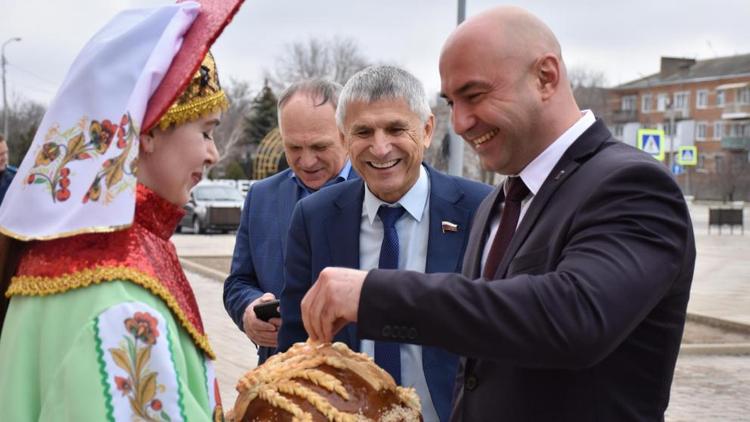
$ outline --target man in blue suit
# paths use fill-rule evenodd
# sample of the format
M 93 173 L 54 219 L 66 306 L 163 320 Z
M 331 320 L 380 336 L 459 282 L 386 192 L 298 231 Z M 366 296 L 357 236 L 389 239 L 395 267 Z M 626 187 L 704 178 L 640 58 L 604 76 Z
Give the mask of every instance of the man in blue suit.
M 15 167 L 9 165 L 8 145 L 3 136 L 0 134 L 0 204 L 1 204 L 7 191 L 7 190 L 17 171 Z
M 275 350 L 280 319 L 274 318 L 267 322 L 257 319 L 253 310 L 254 305 L 272 300 L 279 296 L 283 283 L 283 256 L 290 217 L 297 201 L 320 189 L 356 176 L 347 157 L 347 151 L 339 137 L 334 114 L 341 88 L 339 84 L 323 80 L 309 80 L 293 84 L 280 94 L 278 102 L 278 119 L 286 157 L 290 168 L 253 185 L 247 195 L 237 235 L 230 273 L 224 285 L 224 302 L 226 310 L 240 329 L 258 346 L 259 364 L 263 363 Z
M 342 91 L 336 117 L 341 136 L 348 146 L 353 166 L 362 178 L 340 184 L 301 201 L 295 209 L 289 231 L 286 261 L 287 277 L 281 300 L 282 325 L 279 337 L 279 350 L 287 350 L 293 343 L 307 339 L 300 315 L 300 301 L 324 267 L 333 266 L 366 269 L 387 267 L 427 272 L 459 272 L 474 211 L 490 190 L 486 185 L 442 174 L 422 163 L 424 152 L 431 142 L 434 122 L 422 85 L 414 76 L 398 68 L 381 66 L 365 69 L 351 78 Z M 440 348 L 360 340 L 353 324 L 338 334 L 335 340 L 344 342 L 352 349 L 368 353 L 402 385 L 415 388 L 420 397 L 425 421 L 446 421 L 448 417 L 458 357 Z M 402 327 L 392 327 L 399 340 L 407 340 L 412 333 Z M 394 223 L 388 224 L 390 210 L 395 212 Z

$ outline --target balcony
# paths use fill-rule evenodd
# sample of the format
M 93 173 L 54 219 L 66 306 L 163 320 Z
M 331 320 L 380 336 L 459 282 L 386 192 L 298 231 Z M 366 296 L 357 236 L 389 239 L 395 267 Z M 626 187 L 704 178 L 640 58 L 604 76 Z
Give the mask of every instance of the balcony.
M 678 120 L 685 120 L 690 118 L 690 110 L 686 108 L 684 109 L 676 109 L 673 111 L 675 119 Z M 668 119 L 670 116 L 670 111 L 668 110 L 665 114 L 665 118 Z
M 750 151 L 750 136 L 726 136 L 721 138 L 721 145 L 723 149 L 731 150 Z
M 638 120 L 636 118 L 637 114 L 637 109 L 626 109 L 624 110 L 614 110 L 612 113 L 612 121 L 615 123 L 621 123 L 634 122 Z
M 750 118 L 750 104 L 742 103 L 729 103 L 724 105 L 721 117 L 722 119 L 727 120 L 746 119 Z

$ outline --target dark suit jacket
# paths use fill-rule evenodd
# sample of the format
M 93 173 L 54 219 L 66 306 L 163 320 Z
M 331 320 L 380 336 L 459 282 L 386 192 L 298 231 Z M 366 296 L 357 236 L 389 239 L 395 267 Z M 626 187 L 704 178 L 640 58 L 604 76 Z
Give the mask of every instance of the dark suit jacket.
M 5 170 L 0 173 L 0 205 L 3 201 L 6 193 L 18 169 L 12 166 L 7 165 Z
M 266 292 L 272 293 L 279 299 L 284 277 L 283 258 L 290 218 L 300 195 L 299 186 L 291 177 L 291 168 L 286 170 L 253 184 L 246 197 L 237 234 L 230 273 L 225 282 L 223 296 L 225 308 L 238 327 L 243 330 L 243 315 L 247 305 Z M 274 348 L 258 347 L 259 364 L 263 363 L 273 352 Z M 359 178 L 352 169 L 348 178 Z
M 378 270 L 370 272 L 363 286 L 359 312 L 359 335 L 382 340 L 382 327 L 406 321 L 416 331 L 415 343 L 440 346 L 462 355 L 452 417 L 453 421 L 663 421 L 684 324 L 695 259 L 695 248 L 690 218 L 683 196 L 665 166 L 644 153 L 615 140 L 601 121 L 597 121 L 568 149 L 535 196 L 510 245 L 508 251 L 491 282 L 480 278 L 480 262 L 494 201 L 502 199 L 499 187 L 481 206 L 475 218 L 463 266 L 463 275 L 434 275 Z
M 359 247 L 360 227 L 364 194 L 364 181 L 357 180 L 345 182 L 327 189 L 299 202 L 293 214 L 287 245 L 286 266 L 287 272 L 286 284 L 281 297 L 282 326 L 279 335 L 279 350 L 286 350 L 295 342 L 305 341 L 308 337 L 301 320 L 300 305 L 302 298 L 316 280 L 321 270 L 328 266 L 359 268 Z M 442 174 L 428 167 L 430 182 L 428 251 L 426 265 L 426 272 L 459 272 L 472 218 L 477 207 L 491 189 L 486 185 Z M 442 421 L 446 421 L 450 413 L 450 402 L 456 371 L 458 357 L 439 348 L 425 347 L 423 351 L 423 368 L 433 402 Z M 334 339 L 345 343 L 353 350 L 359 350 L 359 341 L 354 324 L 349 324 Z M 442 232 L 441 221 L 448 221 L 458 224 L 458 232 Z M 401 324 L 394 324 L 396 333 Z

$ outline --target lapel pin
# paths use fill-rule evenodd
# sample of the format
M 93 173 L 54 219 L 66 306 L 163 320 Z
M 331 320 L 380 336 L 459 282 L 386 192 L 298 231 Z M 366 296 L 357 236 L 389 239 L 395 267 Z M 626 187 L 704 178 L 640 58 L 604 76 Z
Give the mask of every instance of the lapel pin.
M 443 233 L 450 232 L 457 232 L 458 230 L 458 225 L 449 221 L 442 221 L 441 223 L 442 231 Z
M 560 170 L 554 178 L 555 181 L 559 180 L 565 173 L 565 170 Z

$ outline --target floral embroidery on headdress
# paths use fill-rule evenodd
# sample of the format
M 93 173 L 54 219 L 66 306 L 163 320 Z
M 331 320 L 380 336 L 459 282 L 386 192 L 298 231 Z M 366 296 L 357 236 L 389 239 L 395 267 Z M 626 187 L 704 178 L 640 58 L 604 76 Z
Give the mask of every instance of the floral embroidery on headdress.
M 42 184 L 49 190 L 53 202 L 66 202 L 71 196 L 70 188 L 72 172 L 71 168 L 75 169 L 75 162 L 91 159 L 105 154 L 109 149 L 116 134 L 118 139 L 116 147 L 123 151 L 118 155 L 103 162 L 102 168 L 95 177 L 94 181 L 82 200 L 84 203 L 98 200 L 101 194 L 100 182 L 103 178 L 108 191 L 107 203 L 117 194 L 132 184 L 125 183 L 118 185 L 123 179 L 123 174 L 134 175 L 135 167 L 132 162 L 127 166 L 134 140 L 138 132 L 127 113 L 120 120 L 120 124 L 115 126 L 110 119 L 88 121 L 87 117 L 82 118 L 78 125 L 61 132 L 58 125 L 53 125 L 46 134 L 44 144 L 39 148 L 33 165 L 25 181 L 29 185 Z

